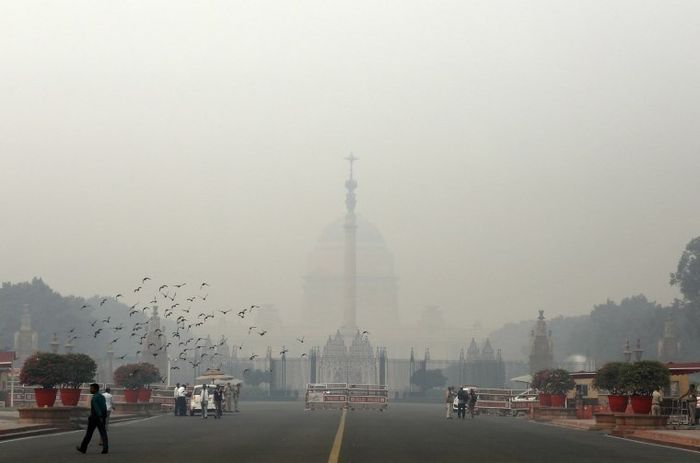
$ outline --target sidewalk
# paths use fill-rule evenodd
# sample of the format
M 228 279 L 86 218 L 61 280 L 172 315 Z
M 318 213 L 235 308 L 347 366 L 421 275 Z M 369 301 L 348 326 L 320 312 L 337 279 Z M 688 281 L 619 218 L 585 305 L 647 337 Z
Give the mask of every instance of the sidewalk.
M 16 410 L 6 410 L 0 410 L 0 441 L 19 438 L 61 432 L 70 431 L 71 429 L 57 427 L 47 424 L 20 424 L 19 419 L 19 412 Z M 134 415 L 116 415 L 111 418 L 110 423 L 116 424 L 122 422 L 142 418 L 142 416 Z
M 683 448 L 689 450 L 700 451 L 700 427 L 693 429 L 681 429 L 677 430 L 669 429 L 647 430 L 636 430 L 633 434 L 625 436 L 624 438 L 644 442 Z M 596 425 L 595 420 L 558 419 L 545 422 L 551 425 L 573 429 L 592 431 L 600 430 Z
M 628 438 L 635 440 L 646 442 L 672 446 L 683 448 L 691 450 L 700 451 L 700 429 L 687 429 L 685 430 L 642 430 L 636 431 Z

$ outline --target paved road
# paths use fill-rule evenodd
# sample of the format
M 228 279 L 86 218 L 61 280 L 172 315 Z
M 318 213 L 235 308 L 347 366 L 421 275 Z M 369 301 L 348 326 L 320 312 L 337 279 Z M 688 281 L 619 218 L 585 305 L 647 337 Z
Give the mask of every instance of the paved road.
M 342 418 L 341 412 L 304 412 L 301 403 L 246 403 L 243 413 L 225 416 L 220 422 L 211 418 L 163 416 L 142 421 L 113 425 L 110 434 L 111 444 L 110 455 L 101 456 L 95 443 L 86 455 L 79 454 L 73 449 L 82 437 L 82 431 L 0 443 L 0 462 L 52 463 L 73 462 L 157 463 L 240 462 L 274 462 L 327 463 L 339 443 L 339 463 L 441 462 L 609 462 L 700 462 L 700 454 L 608 438 L 599 433 L 564 429 L 529 422 L 523 419 L 492 417 L 478 417 L 471 421 L 444 420 L 439 405 L 393 404 L 388 412 L 348 412 L 344 421 L 344 430 L 341 440 L 338 432 Z

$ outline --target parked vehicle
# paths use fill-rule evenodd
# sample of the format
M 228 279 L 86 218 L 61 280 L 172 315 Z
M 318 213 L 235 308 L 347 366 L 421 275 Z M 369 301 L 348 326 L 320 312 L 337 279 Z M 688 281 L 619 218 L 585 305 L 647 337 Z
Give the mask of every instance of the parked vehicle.
M 189 407 L 189 412 L 190 416 L 194 416 L 197 413 L 202 413 L 201 398 L 201 393 L 203 385 L 195 385 L 192 392 Z M 209 399 L 207 403 L 207 410 L 215 413 L 216 407 L 213 398 L 213 389 L 217 386 L 214 384 L 207 384 L 207 389 L 211 388 L 211 391 L 209 395 Z
M 529 412 L 529 410 L 534 404 L 538 403 L 538 392 L 534 389 L 529 389 L 516 395 L 510 399 L 510 408 L 512 416 L 525 415 Z

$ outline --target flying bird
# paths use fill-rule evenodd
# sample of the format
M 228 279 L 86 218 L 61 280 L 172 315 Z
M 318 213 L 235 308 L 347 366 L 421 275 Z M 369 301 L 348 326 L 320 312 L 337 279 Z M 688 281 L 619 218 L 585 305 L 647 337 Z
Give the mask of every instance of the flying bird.
M 261 336 L 263 336 L 268 332 L 267 330 L 263 330 L 263 331 L 257 333 Z
M 224 315 L 228 315 L 227 314 L 232 311 L 232 309 L 228 309 L 230 310 L 220 310 L 218 311 Z
M 168 287 L 168 285 L 164 284 L 165 285 L 161 285 L 158 289 L 159 292 Z
M 83 310 L 89 307 L 92 307 L 88 304 L 83 304 L 85 305 L 82 305 L 80 309 Z
M 140 286 L 136 288 L 132 291 L 135 293 L 139 292 L 142 288 L 142 286 Z
M 206 286 L 211 286 L 208 283 L 204 282 L 200 285 L 200 290 L 204 288 Z
M 106 303 L 108 299 L 107 298 L 103 298 L 100 302 L 99 305 L 102 306 Z
M 257 326 L 251 326 L 250 328 L 249 326 L 248 334 L 250 335 L 253 329 L 257 328 Z
M 300 337 L 302 338 L 297 338 L 296 340 L 301 343 L 303 344 L 304 342 L 305 337 Z
M 252 361 L 253 360 L 257 357 L 259 356 L 256 354 L 254 354 L 250 356 L 249 359 L 250 360 Z
M 115 298 L 116 299 L 120 299 L 118 298 L 122 297 L 124 296 L 120 293 L 116 295 Z
M 180 288 L 186 285 L 186 283 L 181 283 L 183 284 L 179 284 L 173 285 L 177 288 Z
M 103 330 L 104 329 L 100 328 L 96 330 L 93 335 L 95 339 Z
M 142 280 L 142 284 L 145 284 L 146 281 L 150 281 L 152 279 L 149 277 L 144 277 Z

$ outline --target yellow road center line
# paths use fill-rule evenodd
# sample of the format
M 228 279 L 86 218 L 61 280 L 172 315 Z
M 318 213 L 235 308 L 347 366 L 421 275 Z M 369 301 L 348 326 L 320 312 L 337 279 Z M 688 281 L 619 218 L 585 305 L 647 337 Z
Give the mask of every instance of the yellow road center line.
M 343 437 L 345 427 L 345 423 L 346 419 L 347 409 L 343 409 L 343 410 L 340 422 L 333 444 L 330 455 L 329 456 L 328 463 L 338 463 Z

